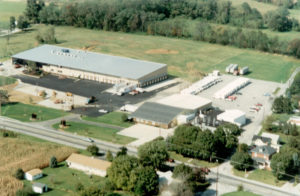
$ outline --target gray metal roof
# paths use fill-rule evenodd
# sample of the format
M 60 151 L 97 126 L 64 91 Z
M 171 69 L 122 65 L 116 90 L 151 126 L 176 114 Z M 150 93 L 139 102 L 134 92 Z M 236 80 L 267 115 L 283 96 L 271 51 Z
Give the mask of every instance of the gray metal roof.
M 46 184 L 41 183 L 37 182 L 36 182 L 32 185 L 35 187 L 43 188 L 46 187 Z
M 276 149 L 273 148 L 269 146 L 257 146 L 257 147 L 251 150 L 251 152 L 254 152 L 266 155 L 271 155 L 275 153 L 276 153 Z
M 173 119 L 183 111 L 183 109 L 175 107 L 173 107 L 165 105 L 152 102 L 146 102 L 138 108 L 135 112 L 130 115 L 131 118 L 137 118 L 152 121 L 161 123 L 166 124 L 170 123 Z
M 259 139 L 265 143 L 271 143 L 271 138 L 269 138 L 257 135 L 254 135 L 252 139 L 252 141 L 254 141 L 258 139 Z
M 147 61 L 137 60 L 129 58 L 115 56 L 79 50 L 72 49 L 51 45 L 43 45 L 14 55 L 11 57 L 15 58 L 59 66 L 96 73 L 124 78 L 132 79 L 136 80 L 146 75 L 167 66 L 164 64 L 156 63 Z

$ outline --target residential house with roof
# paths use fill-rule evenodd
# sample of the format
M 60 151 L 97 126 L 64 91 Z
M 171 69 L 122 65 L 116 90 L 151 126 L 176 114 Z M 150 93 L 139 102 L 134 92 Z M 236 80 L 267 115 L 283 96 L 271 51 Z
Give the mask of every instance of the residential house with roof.
M 71 168 L 79 170 L 84 172 L 90 175 L 96 175 L 104 177 L 106 176 L 106 170 L 111 166 L 111 162 L 106 161 L 92 157 L 87 156 L 75 153 L 72 153 L 66 161 L 69 168 Z
M 274 155 L 276 153 L 276 149 L 271 147 L 272 146 L 265 145 L 263 146 L 257 146 L 250 151 L 251 152 L 251 156 L 254 161 L 254 163 L 258 165 L 260 169 L 261 168 L 266 169 L 270 169 L 270 162 L 272 155 Z
M 281 145 L 280 144 L 280 136 L 276 134 L 267 133 L 263 132 L 261 136 L 257 135 L 254 135 L 252 139 L 252 145 L 259 146 L 271 146 L 271 147 L 276 149 L 276 152 L 279 152 L 280 150 Z

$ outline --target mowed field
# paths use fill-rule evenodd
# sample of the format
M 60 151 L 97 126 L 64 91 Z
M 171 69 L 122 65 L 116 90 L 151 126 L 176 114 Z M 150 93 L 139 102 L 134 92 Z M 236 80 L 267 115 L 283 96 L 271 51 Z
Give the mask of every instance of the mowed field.
M 15 16 L 16 18 L 17 19 L 19 15 L 20 15 L 24 12 L 26 5 L 26 1 L 24 0 L 0 0 L 0 29 L 3 28 L 7 29 L 9 25 L 9 20 L 10 16 Z
M 0 141 L 0 196 L 11 196 L 15 194 L 16 190 L 23 187 L 23 183 L 12 176 L 19 167 L 26 171 L 36 168 L 44 168 L 48 166 L 50 158 L 54 155 L 60 161 L 64 160 L 72 153 L 77 151 L 72 148 L 59 145 L 47 142 L 27 136 L 19 135 L 15 138 L 3 138 L 1 132 Z
M 75 48 L 110 54 L 163 63 L 168 65 L 169 74 L 193 81 L 198 80 L 203 72 L 209 72 L 217 68 L 224 73 L 225 67 L 230 63 L 235 63 L 244 66 L 249 66 L 251 73 L 247 77 L 279 82 L 286 81 L 295 68 L 300 66 L 300 61 L 292 57 L 264 53 L 257 51 L 206 43 L 202 42 L 157 36 L 152 36 L 114 32 L 110 32 L 80 28 L 59 26 L 55 28 L 58 41 L 60 46 Z M 44 28 L 43 24 L 35 27 L 30 31 L 16 34 L 11 36 L 9 45 L 7 47 L 5 38 L 0 38 L 0 52 L 4 50 L 6 58 L 16 53 L 39 45 L 34 38 L 38 28 Z

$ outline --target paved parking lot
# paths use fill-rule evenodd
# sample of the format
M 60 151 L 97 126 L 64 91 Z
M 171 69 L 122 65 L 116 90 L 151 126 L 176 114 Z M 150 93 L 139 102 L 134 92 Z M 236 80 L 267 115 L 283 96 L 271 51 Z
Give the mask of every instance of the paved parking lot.
M 251 83 L 240 90 L 239 91 L 240 95 L 234 95 L 238 98 L 233 101 L 228 101 L 221 99 L 217 99 L 213 98 L 214 93 L 221 89 L 229 83 L 237 79 L 237 76 L 227 75 L 222 75 L 221 77 L 223 81 L 219 83 L 200 93 L 199 92 L 199 96 L 207 98 L 212 100 L 214 106 L 220 108 L 221 110 L 232 109 L 238 109 L 246 113 L 247 118 L 250 123 L 244 126 L 245 131 L 240 139 L 241 142 L 250 143 L 253 135 L 257 133 L 260 129 L 260 124 L 265 116 L 271 113 L 271 107 L 273 100 L 269 96 L 263 96 L 267 93 L 272 94 L 276 88 L 282 86 L 282 84 L 273 82 L 251 79 L 250 78 Z M 254 104 L 261 103 L 263 106 L 259 112 L 250 112 L 250 107 L 256 105 Z
M 118 110 L 122 106 L 126 104 L 136 104 L 147 100 L 152 97 L 157 93 L 161 91 L 176 85 L 177 84 L 171 84 L 167 85 L 155 90 L 134 96 L 127 94 L 123 96 L 114 95 L 110 93 L 106 92 L 106 90 L 112 87 L 112 84 L 100 83 L 95 81 L 83 80 L 72 79 L 68 78 L 60 79 L 56 76 L 52 75 L 47 75 L 41 78 L 37 78 L 24 75 L 17 75 L 13 77 L 20 79 L 22 82 L 44 87 L 46 88 L 53 89 L 64 92 L 70 92 L 76 95 L 82 96 L 87 98 L 95 95 L 97 101 L 93 105 L 96 107 L 79 108 L 74 110 L 74 112 L 86 115 L 93 116 L 97 116 L 102 115 L 97 111 L 100 109 L 105 109 L 109 111 Z

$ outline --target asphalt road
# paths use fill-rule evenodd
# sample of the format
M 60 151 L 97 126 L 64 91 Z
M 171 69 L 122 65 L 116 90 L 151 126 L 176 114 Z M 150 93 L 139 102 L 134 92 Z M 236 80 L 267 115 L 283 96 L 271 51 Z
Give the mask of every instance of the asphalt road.
M 86 149 L 87 147 L 93 143 L 89 142 L 88 142 L 86 137 L 76 135 L 65 132 L 58 131 L 48 128 L 41 127 L 39 126 L 21 122 L 3 117 L 0 117 L 0 124 L 1 128 L 29 135 L 49 141 L 81 149 Z M 105 153 L 108 149 L 109 150 L 113 152 L 118 152 L 121 146 L 123 145 L 113 144 L 115 143 L 106 142 L 94 139 L 92 140 L 94 140 L 93 144 L 97 145 L 99 147 L 100 151 L 104 151 Z M 127 147 L 128 151 L 128 154 L 135 155 L 137 154 L 137 150 L 135 148 Z

